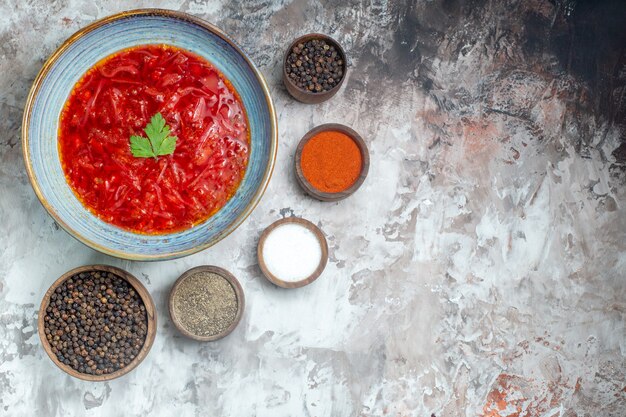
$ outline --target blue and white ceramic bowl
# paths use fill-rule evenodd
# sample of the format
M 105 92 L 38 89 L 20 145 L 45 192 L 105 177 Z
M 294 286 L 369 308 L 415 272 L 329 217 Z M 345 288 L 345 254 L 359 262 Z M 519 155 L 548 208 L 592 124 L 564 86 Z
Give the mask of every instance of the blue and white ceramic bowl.
M 277 136 L 276 115 L 267 85 L 259 71 L 239 47 L 219 29 L 197 18 L 178 12 L 155 9 L 146 9 L 125 12 L 99 20 L 70 37 L 47 61 L 34 82 L 26 104 L 22 128 L 23 153 L 28 174 L 36 194 L 46 209 L 59 225 L 80 241 L 100 251 L 117 257 L 138 260 L 160 260 L 180 257 L 205 249 L 226 236 L 239 226 L 257 205 L 271 177 L 277 150 Z M 123 49 L 145 44 L 168 44 L 189 50 L 209 60 L 229 79 L 240 95 L 247 112 L 251 132 L 251 153 L 246 173 L 237 192 L 221 210 L 204 222 L 184 231 L 163 235 L 145 235 L 133 233 L 104 222 L 88 211 L 76 197 L 66 181 L 59 158 L 57 139 L 59 116 L 66 100 L 75 84 L 87 70 L 103 58 Z

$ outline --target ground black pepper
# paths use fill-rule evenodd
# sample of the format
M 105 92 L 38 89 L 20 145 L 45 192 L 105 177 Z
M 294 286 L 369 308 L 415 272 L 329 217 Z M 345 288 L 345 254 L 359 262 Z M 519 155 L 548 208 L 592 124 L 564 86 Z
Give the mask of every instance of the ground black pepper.
M 134 288 L 126 281 L 112 273 L 96 271 L 78 273 L 65 281 L 52 294 L 44 316 L 44 332 L 53 352 L 59 361 L 81 373 L 97 375 L 109 374 L 126 366 L 138 355 L 145 341 L 147 330 L 147 318 L 145 306 Z
M 236 293 L 233 287 L 225 278 L 218 274 L 210 272 L 198 272 L 183 279 L 176 289 L 172 300 L 174 313 L 183 328 L 194 335 L 205 337 L 216 335 L 227 329 L 235 320 L 238 308 L 238 301 Z
M 290 80 L 298 87 L 313 93 L 319 93 L 331 90 L 339 83 L 344 74 L 344 58 L 335 46 L 324 40 L 313 39 L 306 42 L 295 45 L 288 56 L 286 64 L 285 70 Z

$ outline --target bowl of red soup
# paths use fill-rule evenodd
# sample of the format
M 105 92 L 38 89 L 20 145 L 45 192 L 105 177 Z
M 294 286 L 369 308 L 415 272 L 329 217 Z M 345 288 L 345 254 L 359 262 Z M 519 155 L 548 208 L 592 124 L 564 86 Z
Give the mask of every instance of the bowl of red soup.
M 176 258 L 207 248 L 237 228 L 257 205 L 270 179 L 276 154 L 277 141 L 276 116 L 268 88 L 261 74 L 244 52 L 223 32 L 210 24 L 187 14 L 164 10 L 149 9 L 125 12 L 97 21 L 69 38 L 46 62 L 36 79 L 27 100 L 22 129 L 23 152 L 28 175 L 37 196 L 55 221 L 78 240 L 102 252 L 126 259 L 149 260 Z

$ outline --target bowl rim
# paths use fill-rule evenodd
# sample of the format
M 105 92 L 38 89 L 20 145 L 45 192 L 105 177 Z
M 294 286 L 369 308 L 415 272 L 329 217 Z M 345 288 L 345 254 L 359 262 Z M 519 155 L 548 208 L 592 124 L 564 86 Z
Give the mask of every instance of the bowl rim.
M 277 116 L 268 84 L 260 71 L 244 51 L 223 31 L 214 25 L 199 18 L 186 13 L 167 9 L 151 8 L 141 8 L 118 13 L 99 19 L 80 29 L 64 41 L 46 61 L 35 78 L 26 100 L 22 121 L 21 137 L 23 158 L 30 183 L 41 204 L 56 222 L 60 226 L 69 234 L 82 243 L 102 253 L 123 259 L 143 261 L 152 261 L 174 259 L 197 253 L 214 245 L 229 235 L 241 225 L 258 205 L 269 184 L 274 169 L 277 153 L 278 141 Z M 160 254 L 136 254 L 109 248 L 81 235 L 64 222 L 44 196 L 33 169 L 29 147 L 29 126 L 35 101 L 40 89 L 50 70 L 62 54 L 76 41 L 85 35 L 107 24 L 130 17 L 141 17 L 143 16 L 159 16 L 186 21 L 204 28 L 213 33 L 229 44 L 247 63 L 261 85 L 269 111 L 271 131 L 269 160 L 260 185 L 251 200 L 239 216 L 232 221 L 226 228 L 211 241 L 188 249 Z
M 93 264 L 74 268 L 64 273 L 51 285 L 43 296 L 38 314 L 37 327 L 38 333 L 43 349 L 55 365 L 63 371 L 73 377 L 87 381 L 109 381 L 125 375 L 135 369 L 147 356 L 155 340 L 157 328 L 157 314 L 154 302 L 150 294 L 143 284 L 134 276 L 128 272 L 120 268 L 108 265 L 98 264 Z M 51 345 L 47 340 L 45 334 L 44 319 L 45 311 L 49 304 L 52 293 L 65 281 L 75 275 L 87 271 L 110 272 L 124 280 L 136 291 L 146 308 L 147 324 L 146 338 L 138 355 L 126 366 L 112 373 L 100 375 L 94 375 L 79 372 L 67 365 L 61 363 L 51 349 Z
M 168 298 L 168 309 L 171 320 L 180 333 L 189 338 L 197 341 L 206 342 L 215 341 L 223 338 L 233 332 L 240 322 L 243 316 L 245 308 L 245 297 L 243 288 L 237 278 L 226 269 L 212 265 L 202 265 L 190 269 L 181 274 L 180 276 L 171 287 Z M 175 313 L 174 306 L 174 297 L 180 285 L 189 277 L 201 272 L 207 272 L 219 275 L 229 283 L 235 292 L 237 301 L 237 310 L 236 315 L 233 321 L 226 329 L 219 333 L 209 336 L 200 336 L 186 330 Z
M 299 288 L 310 284 L 320 277 L 328 264 L 329 256 L 329 252 L 327 240 L 325 235 L 320 228 L 310 221 L 300 217 L 285 217 L 274 222 L 263 231 L 259 239 L 257 246 L 257 258 L 260 269 L 266 279 L 277 286 L 288 289 Z M 314 234 L 318 241 L 322 252 L 320 261 L 316 269 L 307 277 L 298 281 L 285 281 L 270 272 L 263 254 L 264 246 L 267 239 L 272 232 L 278 228 L 287 224 L 296 224 L 306 228 Z

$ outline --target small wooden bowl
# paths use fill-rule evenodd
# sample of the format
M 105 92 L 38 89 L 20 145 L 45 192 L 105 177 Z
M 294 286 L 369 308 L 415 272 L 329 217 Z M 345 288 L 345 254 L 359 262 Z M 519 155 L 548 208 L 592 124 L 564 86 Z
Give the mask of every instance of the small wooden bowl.
M 188 270 L 181 275 L 174 284 L 170 292 L 168 303 L 170 316 L 176 328 L 185 336 L 192 339 L 205 342 L 218 340 L 228 335 L 234 330 L 241 320 L 245 306 L 245 299 L 243 289 L 236 277 L 226 270 L 220 267 L 206 265 L 208 266 L 199 266 Z M 207 272 L 219 275 L 228 281 L 234 289 L 236 295 L 238 306 L 236 315 L 234 320 L 229 327 L 220 333 L 210 336 L 199 336 L 188 331 L 183 327 L 179 319 L 174 312 L 173 301 L 175 293 L 182 282 L 188 277 L 200 272 Z
M 296 177 L 300 185 L 307 194 L 321 201 L 330 202 L 342 200 L 357 191 L 364 181 L 367 176 L 369 170 L 370 160 L 368 148 L 366 144 L 359 134 L 352 129 L 342 124 L 331 123 L 318 126 L 309 131 L 301 140 L 297 147 L 294 160 Z M 354 184 L 346 190 L 334 193 L 329 193 L 321 191 L 312 186 L 303 174 L 301 164 L 302 151 L 307 142 L 314 136 L 323 131 L 337 131 L 345 134 L 352 138 L 359 148 L 362 158 L 362 165 L 360 174 Z
M 44 350 L 56 366 L 71 376 L 88 381 L 108 381 L 122 376 L 128 373 L 138 366 L 146 357 L 152 346 L 155 338 L 157 322 L 155 305 L 148 291 L 139 280 L 129 273 L 119 268 L 106 265 L 87 265 L 70 270 L 57 279 L 47 291 L 44 296 L 40 306 L 38 321 L 38 332 Z M 44 321 L 45 311 L 49 304 L 52 293 L 66 280 L 78 273 L 96 271 L 111 273 L 121 278 L 129 283 L 132 288 L 136 291 L 145 306 L 147 319 L 147 332 L 145 341 L 138 355 L 126 366 L 112 373 L 100 375 L 92 375 L 79 372 L 59 361 L 53 352 L 45 334 Z
M 266 228 L 261 235 L 259 241 L 257 248 L 257 255 L 260 268 L 264 275 L 269 281 L 278 286 L 284 288 L 298 288 L 310 284 L 318 278 L 326 267 L 328 260 L 328 247 L 326 239 L 323 233 L 319 228 L 309 221 L 301 218 L 293 217 L 288 217 L 277 221 Z M 266 239 L 272 231 L 281 226 L 290 223 L 297 224 L 303 226 L 314 233 L 320 243 L 322 254 L 320 262 L 315 271 L 308 277 L 302 280 L 295 282 L 290 282 L 281 280 L 270 272 L 265 262 L 263 255 L 263 250 Z
M 347 58 L 345 52 L 338 42 L 332 38 L 326 35 L 318 33 L 309 33 L 298 38 L 290 44 L 285 54 L 283 61 L 283 82 L 287 90 L 291 96 L 302 103 L 311 104 L 317 104 L 326 101 L 336 94 L 341 87 L 347 74 Z M 312 39 L 323 40 L 335 47 L 343 62 L 342 70 L 343 74 L 337 85 L 330 90 L 323 92 L 316 93 L 308 90 L 302 89 L 295 84 L 289 77 L 286 71 L 287 60 L 294 46 L 300 43 L 304 43 Z

